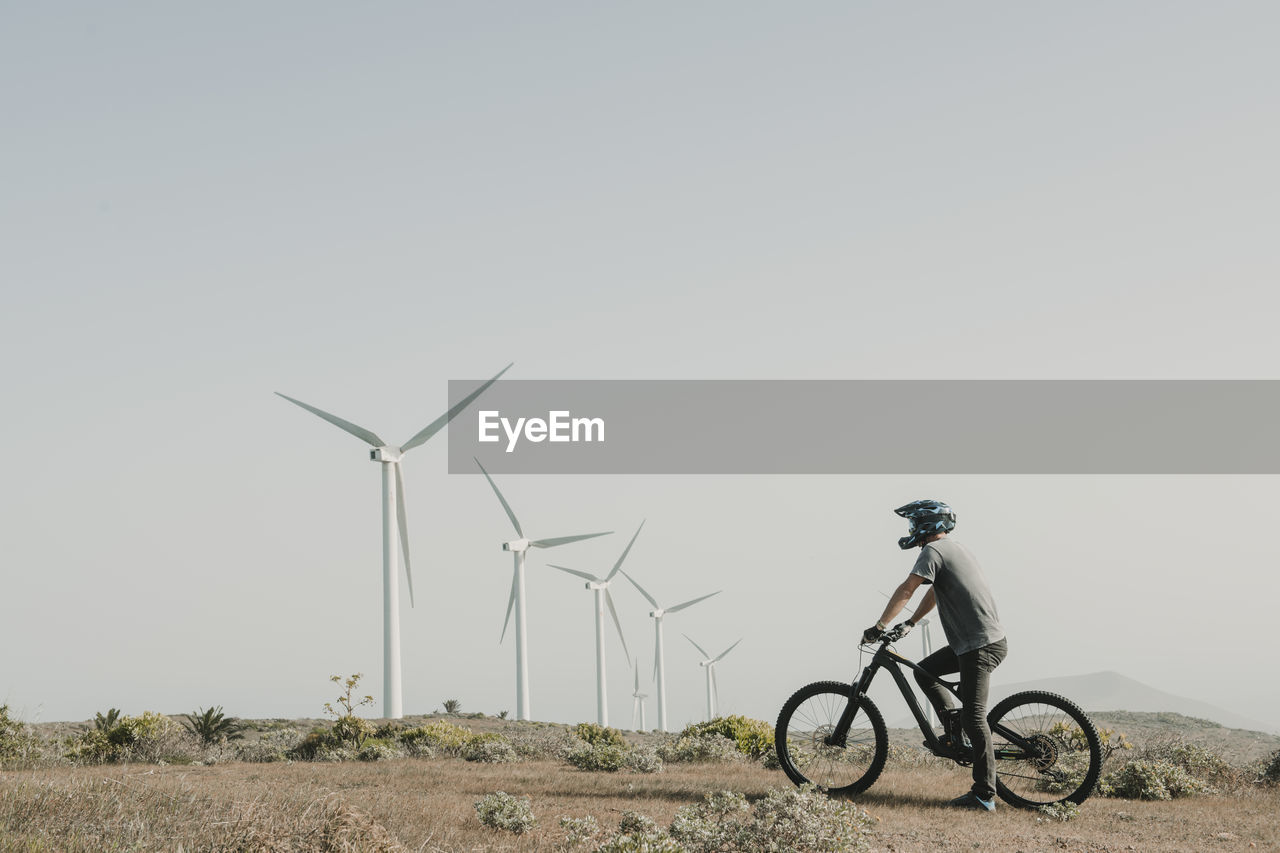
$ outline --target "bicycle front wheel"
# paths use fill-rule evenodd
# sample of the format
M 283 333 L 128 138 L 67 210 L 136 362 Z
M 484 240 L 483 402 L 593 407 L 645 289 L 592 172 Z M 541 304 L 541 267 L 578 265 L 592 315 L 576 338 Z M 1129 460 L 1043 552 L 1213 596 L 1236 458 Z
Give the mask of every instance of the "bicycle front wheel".
M 1041 691 L 1027 691 L 1012 695 L 998 703 L 988 716 L 997 768 L 997 790 L 1002 799 L 1014 806 L 1029 808 L 1065 801 L 1081 804 L 1093 791 L 1101 771 L 1102 757 L 1100 739 L 1094 724 L 1075 703 L 1057 694 Z
M 880 775 L 888 755 L 888 735 L 881 713 L 869 699 L 862 697 L 847 736 L 840 745 L 827 742 L 849 702 L 850 684 L 836 682 L 818 682 L 803 687 L 787 700 L 779 715 L 775 730 L 775 747 L 780 765 L 788 777 L 797 785 L 812 784 L 832 795 L 853 795 L 866 790 Z

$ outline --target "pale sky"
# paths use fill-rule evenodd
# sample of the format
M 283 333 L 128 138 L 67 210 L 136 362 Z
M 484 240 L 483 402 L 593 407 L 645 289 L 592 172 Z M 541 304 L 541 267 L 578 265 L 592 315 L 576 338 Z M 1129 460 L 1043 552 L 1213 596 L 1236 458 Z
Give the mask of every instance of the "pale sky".
M 177 713 L 215 704 L 238 716 L 320 716 L 334 674 L 365 673 L 368 692 L 382 696 L 379 474 L 360 442 L 272 395 L 279 390 L 402 442 L 445 410 L 448 379 L 486 378 L 513 360 L 511 379 L 1149 379 L 1278 378 L 1275 213 L 1280 196 L 1279 11 L 1271 2 L 654 4 L 143 3 L 0 4 L 0 374 L 5 392 L 0 500 L 0 700 L 28 720 L 84 719 L 109 707 Z M 509 476 L 498 481 L 526 526 L 549 536 L 611 528 L 618 534 L 554 551 L 554 563 L 606 571 L 642 518 L 649 520 L 626 565 L 664 604 L 724 588 L 724 594 L 667 620 L 668 709 L 677 726 L 704 714 L 703 674 L 682 630 L 713 652 L 745 639 L 719 667 L 721 710 L 772 720 L 789 693 L 808 680 L 852 676 L 855 640 L 911 565 L 893 507 L 928 496 L 956 506 L 961 537 L 983 560 L 1011 640 L 1001 682 L 1110 670 L 1280 726 L 1280 689 L 1248 668 L 1274 646 L 1273 477 L 910 476 Z M 468 710 L 514 713 L 514 645 L 498 643 L 510 580 L 509 524 L 482 477 L 447 474 L 444 433 L 404 462 L 417 608 L 402 607 L 405 712 L 427 713 L 454 697 Z M 528 562 L 532 716 L 567 723 L 595 718 L 591 595 L 537 554 Z M 652 628 L 641 596 L 623 586 L 614 592 L 631 652 L 652 667 Z M 630 725 L 632 677 L 615 637 L 609 641 L 611 723 Z

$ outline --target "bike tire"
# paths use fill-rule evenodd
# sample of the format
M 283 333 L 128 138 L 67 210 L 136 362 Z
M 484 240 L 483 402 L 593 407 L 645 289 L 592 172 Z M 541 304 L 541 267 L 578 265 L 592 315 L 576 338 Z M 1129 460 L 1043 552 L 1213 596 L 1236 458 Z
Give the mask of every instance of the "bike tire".
M 1009 696 L 997 704 L 988 715 L 996 758 L 997 792 L 1011 806 L 1033 808 L 1062 802 L 1083 803 L 1096 788 L 1102 765 L 1101 742 L 1094 724 L 1079 706 L 1061 695 L 1044 691 L 1026 691 Z M 1032 743 L 1035 751 L 1029 754 L 996 730 L 999 725 Z
M 883 770 L 888 754 L 888 735 L 883 718 L 877 707 L 867 698 L 862 698 L 844 747 L 827 746 L 822 741 L 835 727 L 849 700 L 850 684 L 832 681 L 808 684 L 791 696 L 780 711 L 775 728 L 775 749 L 782 770 L 797 785 L 811 784 L 831 795 L 848 796 L 860 793 L 872 785 Z

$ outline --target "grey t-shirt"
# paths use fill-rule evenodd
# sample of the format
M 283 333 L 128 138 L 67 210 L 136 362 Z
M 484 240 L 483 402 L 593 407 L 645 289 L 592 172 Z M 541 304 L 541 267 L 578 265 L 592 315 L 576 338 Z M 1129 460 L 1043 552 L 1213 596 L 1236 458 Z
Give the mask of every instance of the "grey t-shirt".
M 924 546 L 911 571 L 933 585 L 940 619 L 949 644 L 958 656 L 1005 638 L 1005 632 L 999 621 L 994 600 L 978 561 L 963 545 L 948 536 Z

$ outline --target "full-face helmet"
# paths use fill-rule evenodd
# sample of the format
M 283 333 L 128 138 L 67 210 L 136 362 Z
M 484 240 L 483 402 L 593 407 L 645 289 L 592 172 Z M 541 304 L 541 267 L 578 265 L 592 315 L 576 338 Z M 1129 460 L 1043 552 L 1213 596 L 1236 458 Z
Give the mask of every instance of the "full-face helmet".
M 935 533 L 952 531 L 956 524 L 956 514 L 949 505 L 939 501 L 926 499 L 914 501 L 893 511 L 909 521 L 908 536 L 898 539 L 900 549 L 906 550 L 916 547 L 922 540 Z

